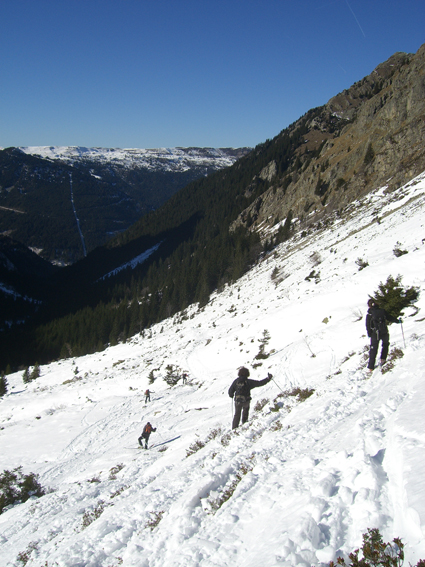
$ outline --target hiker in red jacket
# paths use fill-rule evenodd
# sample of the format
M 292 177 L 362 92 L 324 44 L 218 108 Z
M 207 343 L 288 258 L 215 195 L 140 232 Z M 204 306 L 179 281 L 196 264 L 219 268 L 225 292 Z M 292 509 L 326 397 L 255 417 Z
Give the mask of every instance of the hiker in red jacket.
M 144 447 L 143 446 L 143 438 L 145 441 L 145 449 L 148 449 L 148 443 L 149 437 L 151 433 L 156 431 L 156 428 L 153 428 L 149 421 L 145 426 L 141 435 L 138 439 L 140 446 Z

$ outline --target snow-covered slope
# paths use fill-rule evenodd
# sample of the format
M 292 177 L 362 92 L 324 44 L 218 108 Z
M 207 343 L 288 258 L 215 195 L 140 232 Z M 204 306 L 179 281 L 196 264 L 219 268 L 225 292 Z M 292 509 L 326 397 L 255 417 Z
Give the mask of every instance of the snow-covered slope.
M 121 167 L 142 168 L 166 171 L 180 172 L 196 167 L 215 167 L 219 169 L 232 165 L 240 156 L 248 152 L 247 148 L 234 150 L 229 148 L 220 149 L 210 148 L 175 148 L 141 149 L 95 148 L 60 146 L 32 146 L 18 148 L 25 153 L 38 156 L 47 159 L 64 161 L 68 163 L 73 163 L 77 161 L 84 161 L 102 164 L 112 164 Z
M 91 356 L 61 361 L 42 367 L 40 378 L 25 386 L 21 373 L 8 376 L 9 392 L 0 402 L 0 470 L 22 466 L 23 473 L 37 473 L 41 484 L 51 492 L 10 508 L 0 516 L 0 553 L 3 565 L 48 566 L 133 567 L 270 567 L 323 565 L 361 545 L 366 528 L 379 528 L 385 542 L 401 536 L 405 544 L 406 565 L 425 557 L 425 324 L 424 243 L 425 179 L 425 174 L 389 195 L 384 188 L 374 192 L 329 226 L 283 244 L 234 285 L 215 295 L 204 309 L 192 308 L 180 316 L 157 325 L 141 337 Z M 365 374 L 367 344 L 364 322 L 367 299 L 388 276 L 403 275 L 403 285 L 420 287 L 419 312 L 406 310 L 403 325 L 390 326 L 391 346 L 404 352 L 390 371 Z M 232 406 L 227 391 L 241 364 L 251 369 L 251 378 L 262 379 L 271 371 L 275 380 L 253 391 L 250 423 L 231 432 Z M 189 383 L 169 387 L 164 380 L 169 366 L 189 372 Z M 158 429 L 151 437 L 152 450 L 139 449 L 137 439 L 148 420 Z M 296 388 L 315 391 L 305 402 L 284 394 Z M 143 391 L 151 386 L 152 401 L 145 404 Z M 409 253 L 396 257 L 394 247 L 401 247 Z

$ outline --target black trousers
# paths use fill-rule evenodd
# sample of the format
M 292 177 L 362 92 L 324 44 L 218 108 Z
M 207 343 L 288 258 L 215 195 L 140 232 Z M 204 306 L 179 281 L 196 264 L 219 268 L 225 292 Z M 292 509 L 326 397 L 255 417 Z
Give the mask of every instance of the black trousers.
M 241 415 L 242 413 L 242 424 L 244 424 L 248 419 L 249 414 L 250 402 L 248 401 L 249 402 L 239 403 L 235 403 L 235 411 L 233 419 L 232 428 L 233 429 L 237 428 L 239 426 Z
M 146 449 L 148 445 L 149 435 L 150 437 L 149 433 L 147 436 L 146 434 L 144 435 L 142 434 L 138 439 L 140 445 L 143 447 L 143 438 L 145 441 L 145 447 Z
M 380 356 L 381 360 L 386 360 L 388 355 L 389 345 L 389 335 L 387 334 L 379 336 L 375 333 L 372 333 L 370 340 L 370 345 L 369 358 L 368 369 L 374 370 L 375 366 L 375 363 L 380 341 L 382 345 L 381 350 L 381 354 Z

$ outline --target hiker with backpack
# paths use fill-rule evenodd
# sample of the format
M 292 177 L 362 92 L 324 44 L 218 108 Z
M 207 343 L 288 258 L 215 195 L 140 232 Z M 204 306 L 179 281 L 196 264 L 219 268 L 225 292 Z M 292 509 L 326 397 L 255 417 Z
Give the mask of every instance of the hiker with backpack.
M 145 405 L 149 400 L 149 402 L 151 401 L 150 398 L 150 393 L 151 393 L 149 389 L 148 388 L 145 392 Z
M 234 380 L 228 391 L 229 396 L 234 399 L 235 409 L 232 425 L 232 429 L 238 428 L 242 413 L 242 425 L 248 420 L 251 396 L 250 394 L 251 389 L 266 385 L 272 379 L 272 375 L 268 372 L 268 377 L 259 381 L 248 379 L 250 374 L 248 369 L 244 367 L 241 367 L 238 372 L 238 378 Z
M 145 442 L 145 444 L 144 448 L 148 450 L 148 443 L 151 432 L 155 432 L 157 428 L 153 428 L 149 421 L 144 427 L 143 431 L 141 435 L 138 439 L 140 446 L 144 447 L 143 446 L 143 439 Z
M 375 300 L 369 298 L 368 303 L 368 311 L 366 317 L 366 326 L 367 334 L 370 339 L 370 346 L 368 368 L 370 372 L 374 371 L 376 358 L 378 351 L 380 340 L 382 345 L 381 348 L 380 363 L 381 367 L 386 361 L 388 355 L 389 345 L 389 334 L 387 325 L 387 321 L 397 323 L 401 323 L 401 319 L 395 318 L 379 307 Z

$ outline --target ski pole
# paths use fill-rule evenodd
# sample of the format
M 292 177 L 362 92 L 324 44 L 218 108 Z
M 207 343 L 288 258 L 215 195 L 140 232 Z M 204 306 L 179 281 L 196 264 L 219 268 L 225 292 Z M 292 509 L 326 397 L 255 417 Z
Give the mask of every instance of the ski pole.
M 272 374 L 269 371 L 268 373 L 268 378 L 272 380 L 273 380 L 273 381 L 280 390 L 283 394 L 284 393 L 283 391 L 274 379 Z
M 284 392 L 276 382 L 272 376 L 273 383 L 274 382 L 281 392 L 284 393 Z
M 400 317 L 400 322 L 401 326 L 402 334 L 404 345 L 405 349 L 406 347 L 406 345 L 404 333 L 403 326 L 401 318 Z

